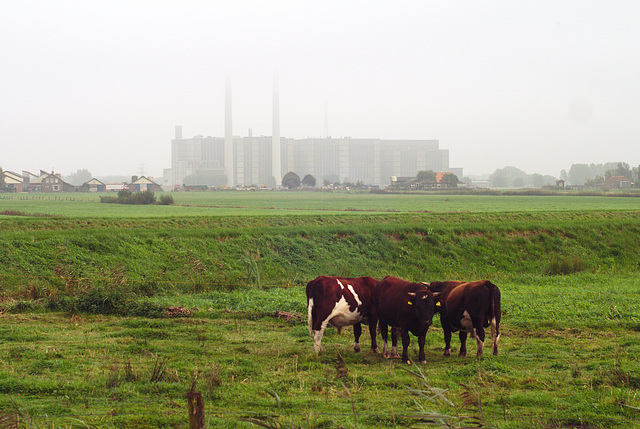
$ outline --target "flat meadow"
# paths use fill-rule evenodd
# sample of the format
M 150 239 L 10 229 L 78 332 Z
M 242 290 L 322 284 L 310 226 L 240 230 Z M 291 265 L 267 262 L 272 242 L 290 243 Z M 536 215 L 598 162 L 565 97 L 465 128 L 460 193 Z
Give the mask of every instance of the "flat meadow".
M 75 427 L 124 428 L 187 427 L 186 393 L 192 386 L 203 394 L 207 427 L 372 428 L 376 427 L 635 428 L 640 420 L 640 201 L 631 196 L 384 194 L 369 193 L 244 191 L 172 193 L 174 206 L 127 206 L 100 203 L 97 195 L 0 194 L 0 427 Z M 499 356 L 457 357 L 458 338 L 454 334 L 452 357 L 442 357 L 444 343 L 437 315 L 426 338 L 427 364 L 404 365 L 371 352 L 365 327 L 361 341 L 363 352 L 354 354 L 352 329 L 328 329 L 323 338 L 324 351 L 317 357 L 308 331 L 304 287 L 315 275 L 397 276 L 416 281 L 488 278 L 501 288 L 503 310 Z M 410 359 L 417 358 L 417 340 L 412 336 Z

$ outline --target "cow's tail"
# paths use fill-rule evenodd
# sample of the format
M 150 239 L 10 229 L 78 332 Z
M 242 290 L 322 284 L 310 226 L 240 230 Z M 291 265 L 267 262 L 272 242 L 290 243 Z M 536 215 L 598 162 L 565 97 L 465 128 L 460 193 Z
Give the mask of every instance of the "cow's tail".
M 498 354 L 498 341 L 500 337 L 500 333 L 499 328 L 501 316 L 501 294 L 499 288 L 494 284 L 490 282 L 487 282 L 490 290 L 491 312 L 490 316 L 491 338 L 492 338 L 493 354 L 496 355 Z

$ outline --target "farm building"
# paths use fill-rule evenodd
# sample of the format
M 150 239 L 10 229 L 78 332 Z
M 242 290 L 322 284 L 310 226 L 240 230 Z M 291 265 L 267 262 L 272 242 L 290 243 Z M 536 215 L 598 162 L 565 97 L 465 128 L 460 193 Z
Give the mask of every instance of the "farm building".
M 137 178 L 132 176 L 132 181 L 129 185 L 129 190 L 136 192 L 151 191 L 156 192 L 161 190 L 161 186 L 153 181 L 152 178 L 148 178 L 144 176 Z
M 629 179 L 624 176 L 613 176 L 605 180 L 605 186 L 609 188 L 623 189 L 627 189 L 631 187 L 631 183 Z
M 61 174 L 52 172 L 50 173 L 41 170 L 39 176 L 37 176 L 32 173 L 24 171 L 22 176 L 23 180 L 23 191 L 51 193 L 68 192 L 74 192 L 78 189 L 73 185 L 63 180 Z
M 11 190 L 17 192 L 22 192 L 23 190 L 24 182 L 23 178 L 20 174 L 10 171 L 3 171 L 2 173 L 4 181 L 5 186 Z
M 89 192 L 105 192 L 107 189 L 105 184 L 99 180 L 95 178 L 94 178 L 85 183 L 88 187 Z
M 43 176 L 38 189 L 41 192 L 48 193 L 71 192 L 75 192 L 77 187 L 67 182 L 62 179 L 60 174 L 53 173 Z M 33 181 L 30 185 L 30 191 L 33 184 Z

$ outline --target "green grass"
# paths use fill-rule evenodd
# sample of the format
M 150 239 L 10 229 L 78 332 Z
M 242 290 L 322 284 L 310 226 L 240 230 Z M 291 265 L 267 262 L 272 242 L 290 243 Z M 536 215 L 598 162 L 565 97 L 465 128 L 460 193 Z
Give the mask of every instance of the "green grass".
M 77 422 L 100 428 L 186 427 L 187 413 L 185 395 L 197 373 L 197 389 L 203 393 L 208 427 L 255 427 L 248 420 L 277 427 L 419 427 L 419 419 L 440 417 L 453 428 L 477 424 L 497 428 L 633 428 L 640 417 L 640 245 L 640 217 L 635 198 L 435 195 L 345 195 L 342 203 L 318 193 L 233 193 L 185 194 L 182 208 L 191 215 L 151 215 L 122 206 L 100 216 L 103 206 L 90 200 L 0 200 L 0 212 L 12 201 L 20 211 L 65 214 L 60 217 L 0 216 L 0 426 L 18 414 L 25 427 L 68 427 Z M 320 273 L 350 276 L 394 274 L 411 280 L 490 279 L 502 290 L 503 321 L 499 356 L 443 358 L 443 336 L 437 318 L 427 337 L 427 365 L 418 365 L 423 374 L 408 372 L 403 364 L 370 353 L 368 333 L 362 333 L 363 353 L 353 354 L 351 329 L 328 329 L 322 341 L 326 351 L 316 357 L 307 327 L 304 284 Z M 163 318 L 168 306 L 183 306 L 191 311 L 191 317 Z M 229 195 L 226 208 L 202 207 L 216 194 Z M 301 320 L 286 321 L 273 316 L 279 310 L 301 315 Z M 417 341 L 412 337 L 410 359 L 417 356 Z M 470 209 L 446 210 L 449 203 Z M 202 208 L 212 215 L 191 216 Z M 435 209 L 422 210 L 427 199 Z M 454 334 L 454 354 L 460 343 Z M 266 203 L 278 208 L 261 210 Z
M 174 197 L 175 206 L 135 206 L 100 203 L 99 195 L 113 195 L 78 193 L 57 195 L 47 194 L 0 194 L 0 211 L 17 211 L 27 214 L 44 214 L 69 217 L 98 217 L 102 218 L 143 217 L 226 216 L 251 215 L 280 216 L 318 214 L 350 214 L 430 212 L 549 212 L 587 210 L 634 210 L 640 208 L 640 199 L 612 194 L 604 196 L 580 196 L 568 194 L 548 195 L 453 195 L 438 193 L 392 194 L 380 194 L 353 192 L 324 192 L 223 191 L 217 192 L 196 192 L 168 193 Z
M 501 283 L 504 313 L 499 357 L 472 358 L 442 357 L 443 335 L 437 321 L 427 336 L 427 365 L 420 365 L 424 380 L 406 371 L 404 364 L 370 353 L 365 331 L 362 354 L 353 354 L 351 329 L 339 334 L 331 327 L 323 337 L 324 353 L 318 358 L 312 351 L 312 342 L 305 323 L 274 318 L 270 313 L 281 306 L 295 312 L 304 312 L 302 288 L 214 293 L 158 298 L 162 304 L 198 306 L 192 318 L 164 319 L 53 313 L 4 314 L 0 332 L 0 405 L 7 407 L 13 402 L 23 414 L 34 419 L 34 427 L 64 427 L 74 417 L 96 427 L 171 427 L 186 422 L 185 394 L 198 370 L 198 388 L 204 395 L 208 427 L 252 427 L 242 417 L 275 416 L 284 426 L 319 427 L 408 427 L 421 410 L 455 417 L 449 422 L 455 426 L 481 420 L 486 427 L 509 428 L 563 427 L 581 424 L 587 427 L 635 427 L 640 400 L 635 393 L 640 386 L 640 275 L 608 277 L 616 286 L 601 290 L 602 277 L 580 273 L 540 284 L 506 281 Z M 407 389 L 423 389 L 425 382 L 430 388 L 443 390 L 448 401 L 423 399 Z M 417 355 L 415 338 L 409 356 Z M 454 336 L 454 350 L 460 344 Z

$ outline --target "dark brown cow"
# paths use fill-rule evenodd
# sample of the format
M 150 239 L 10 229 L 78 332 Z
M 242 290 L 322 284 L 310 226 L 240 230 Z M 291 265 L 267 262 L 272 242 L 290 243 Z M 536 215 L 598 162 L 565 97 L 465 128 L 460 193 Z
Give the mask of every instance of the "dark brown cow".
M 419 351 L 419 362 L 426 363 L 425 352 L 424 354 L 425 337 L 434 315 L 434 300 L 435 294 L 430 291 L 422 283 L 412 283 L 396 277 L 387 276 L 379 282 L 374 292 L 374 300 L 382 337 L 384 342 L 384 357 L 399 357 L 397 353 L 397 335 L 392 331 L 392 351 L 390 355 L 387 341 L 388 335 L 388 326 L 395 328 L 400 328 L 401 332 L 403 349 L 402 362 L 409 364 L 408 349 L 410 343 L 409 332 L 418 337 Z
M 491 326 L 491 332 L 493 351 L 494 356 L 498 354 L 499 326 L 501 317 L 500 296 L 500 289 L 488 280 L 481 281 L 465 282 L 460 281 L 432 282 L 428 285 L 428 289 L 435 293 L 440 292 L 440 295 L 436 302 L 436 311 L 440 314 L 441 324 L 444 331 L 445 347 L 444 356 L 450 356 L 451 350 L 451 340 L 452 332 L 459 331 L 459 336 L 461 343 L 459 356 L 466 356 L 466 341 L 468 332 L 477 341 L 477 357 L 482 356 L 485 336 L 484 328 Z
M 320 276 L 308 283 L 306 289 L 308 308 L 308 315 L 309 329 L 314 341 L 314 350 L 317 354 L 322 349 L 321 340 L 328 323 L 340 330 L 343 326 L 354 325 L 354 352 L 360 352 L 359 339 L 362 331 L 361 323 L 369 324 L 372 328 L 370 332 L 371 338 L 371 347 L 374 352 L 379 353 L 376 341 L 376 330 L 377 320 L 373 303 L 373 291 L 377 284 L 377 280 L 370 277 L 351 278 Z

